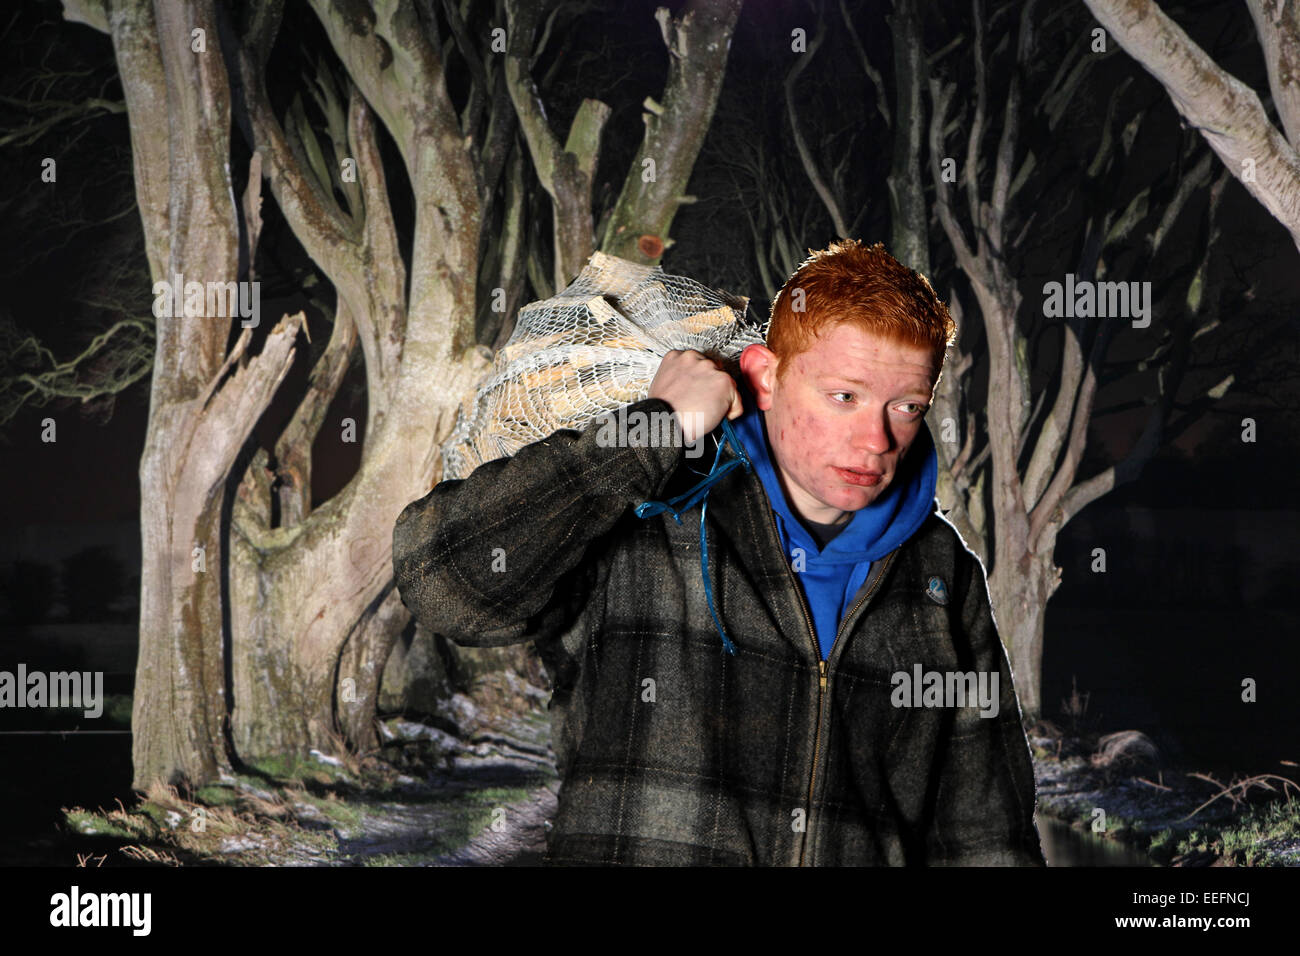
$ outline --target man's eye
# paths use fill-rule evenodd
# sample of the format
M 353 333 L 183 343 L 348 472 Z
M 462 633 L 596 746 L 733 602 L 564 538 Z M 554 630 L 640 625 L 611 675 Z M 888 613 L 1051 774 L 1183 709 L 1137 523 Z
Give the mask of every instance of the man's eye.
M 848 401 L 837 402 L 841 404 L 846 404 L 853 399 L 853 393 L 849 392 L 836 392 L 831 394 L 833 399 L 837 396 L 847 396 Z
M 914 408 L 916 411 L 908 414 L 923 414 L 928 411 L 928 407 L 920 403 L 905 403 L 904 407 Z

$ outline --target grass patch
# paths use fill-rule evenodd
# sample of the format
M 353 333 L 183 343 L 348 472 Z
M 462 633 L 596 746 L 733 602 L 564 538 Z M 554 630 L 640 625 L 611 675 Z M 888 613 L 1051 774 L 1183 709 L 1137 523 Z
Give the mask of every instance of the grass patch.
M 240 803 L 240 796 L 233 788 L 222 785 L 210 785 L 200 788 L 195 794 L 197 802 L 212 806 L 230 806 Z
M 1166 828 L 1159 831 L 1153 835 L 1147 848 L 1147 852 L 1156 862 L 1167 865 L 1176 853 L 1176 836 L 1173 830 Z
M 295 755 L 291 756 L 270 756 L 249 761 L 249 765 L 264 776 L 281 783 L 298 786 L 308 782 L 327 784 L 336 782 L 340 776 L 337 768 L 323 764 L 311 759 Z
M 64 809 L 64 818 L 69 826 L 76 832 L 85 836 L 106 836 L 127 839 L 133 839 L 135 835 L 131 830 L 109 819 L 106 814 L 78 808 Z
M 1102 832 L 1116 838 L 1121 838 L 1131 833 L 1134 828 L 1133 824 L 1125 818 L 1118 815 L 1109 815 L 1106 820 L 1106 830 Z
M 379 854 L 363 859 L 360 864 L 365 867 L 405 867 L 431 863 L 435 861 L 441 852 L 412 852 L 410 853 L 391 853 Z
M 334 794 L 318 796 L 306 791 L 292 791 L 289 795 L 293 799 L 313 806 L 331 821 L 347 829 L 359 828 L 364 821 L 365 813 L 361 808 L 338 799 Z
M 1188 845 L 1196 849 L 1207 849 L 1227 858 L 1236 865 L 1253 866 L 1268 863 L 1268 852 L 1261 844 L 1300 838 L 1300 801 L 1288 800 L 1252 806 L 1231 826 L 1218 831 L 1208 831 L 1204 836 L 1195 832 L 1189 836 Z

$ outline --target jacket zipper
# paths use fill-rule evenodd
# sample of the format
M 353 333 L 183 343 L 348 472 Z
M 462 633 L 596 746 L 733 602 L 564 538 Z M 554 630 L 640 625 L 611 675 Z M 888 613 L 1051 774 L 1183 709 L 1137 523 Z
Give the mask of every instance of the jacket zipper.
M 829 677 L 827 659 L 822 658 L 820 647 L 804 593 L 783 555 L 782 563 L 798 596 L 814 651 L 818 659 L 818 701 L 813 758 L 808 790 L 807 806 L 797 865 L 803 867 L 808 835 L 811 831 L 816 774 L 820 761 L 820 739 Z M 885 559 L 880 571 L 871 587 L 853 606 L 840 623 L 828 657 L 833 655 L 844 626 L 863 604 L 867 602 L 882 581 L 895 552 L 891 552 Z M 768 511 L 769 520 L 778 540 L 781 536 L 770 507 Z
M 822 703 L 827 682 L 826 663 L 822 658 L 811 615 L 804 593 L 788 563 L 782 550 L 782 564 L 797 595 L 812 646 L 819 663 L 818 709 L 812 769 L 809 785 L 809 798 L 805 813 L 804 830 L 801 838 L 799 856 L 797 865 L 803 866 L 804 846 L 810 829 L 812 808 L 811 799 L 819 753 Z M 780 543 L 780 533 L 771 508 L 764 508 L 768 516 L 776 540 Z
M 829 677 L 827 660 L 821 657 L 820 646 L 805 595 L 787 561 L 782 548 L 782 564 L 799 600 L 813 651 L 818 661 L 818 702 L 814 741 L 814 751 L 809 783 L 807 804 L 797 866 L 803 867 L 808 835 L 812 828 L 813 801 L 816 775 L 820 760 L 820 739 Z M 844 625 L 871 596 L 882 581 L 895 552 L 891 552 L 885 559 L 880 571 L 871 587 L 853 606 L 841 622 L 828 656 L 833 656 Z M 771 508 L 767 506 L 766 511 L 775 539 L 780 543 L 780 532 Z

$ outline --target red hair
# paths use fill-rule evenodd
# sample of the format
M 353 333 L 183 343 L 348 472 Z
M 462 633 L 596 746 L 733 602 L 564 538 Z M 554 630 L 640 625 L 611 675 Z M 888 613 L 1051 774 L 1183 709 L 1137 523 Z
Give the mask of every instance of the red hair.
M 937 386 L 947 348 L 957 340 L 957 326 L 925 277 L 897 261 L 885 251 L 882 242 L 867 246 L 856 239 L 835 241 L 825 250 L 812 253 L 790 277 L 773 301 L 766 345 L 780 360 L 776 373 L 779 381 L 794 357 L 809 349 L 820 332 L 840 322 L 850 323 L 868 333 L 898 343 L 929 349 L 934 359 Z

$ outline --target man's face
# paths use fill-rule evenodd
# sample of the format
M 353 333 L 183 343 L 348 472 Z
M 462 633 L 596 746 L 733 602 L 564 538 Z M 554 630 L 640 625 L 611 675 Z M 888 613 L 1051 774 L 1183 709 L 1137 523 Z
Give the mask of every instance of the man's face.
M 799 516 L 815 522 L 832 523 L 849 520 L 852 513 L 875 501 L 890 486 L 910 445 L 920 431 L 937 373 L 929 349 L 896 343 L 867 333 L 852 324 L 838 323 L 824 330 L 810 349 L 790 359 L 784 377 L 778 382 L 776 372 L 780 360 L 764 346 L 749 346 L 741 356 L 741 367 L 765 414 L 768 437 L 787 499 Z

